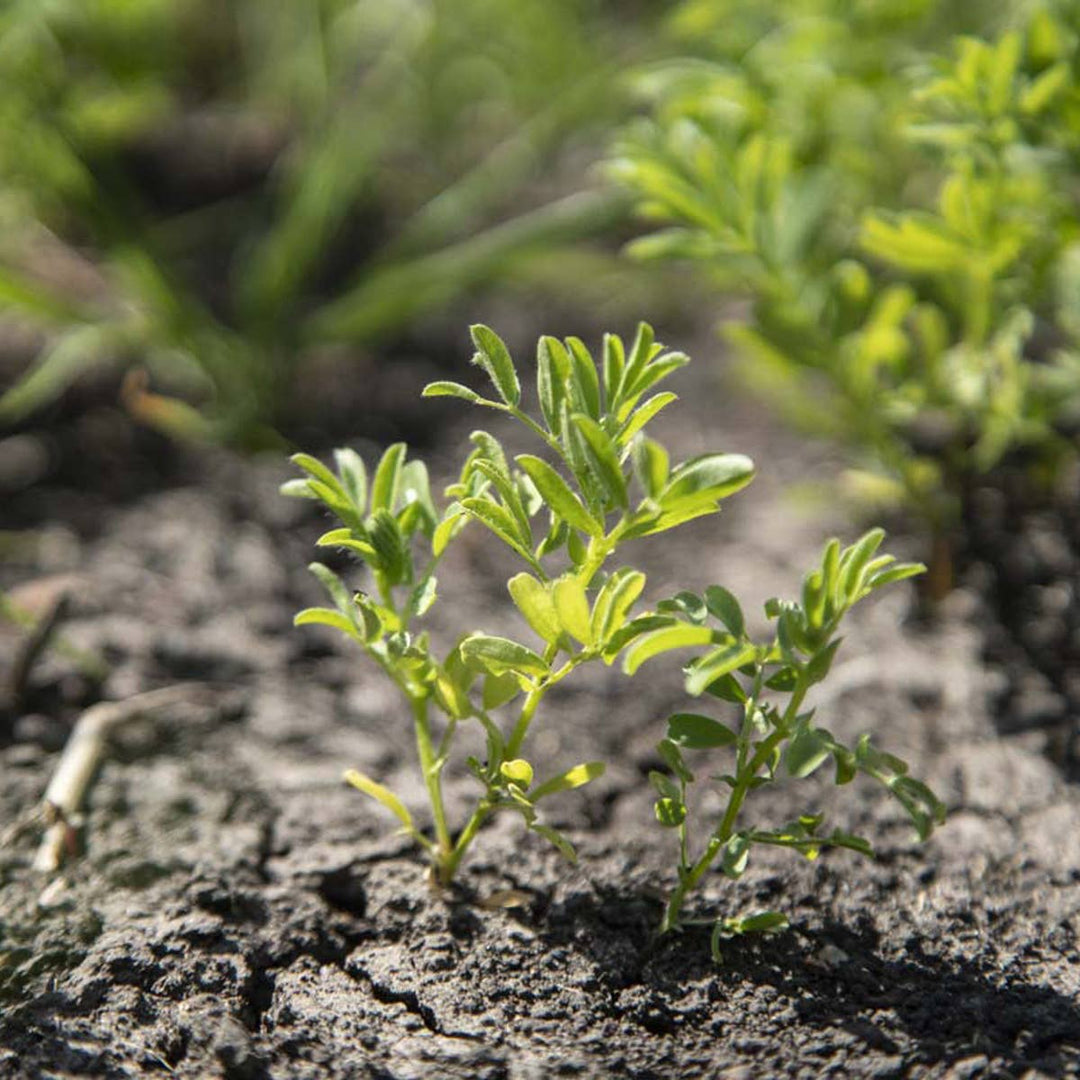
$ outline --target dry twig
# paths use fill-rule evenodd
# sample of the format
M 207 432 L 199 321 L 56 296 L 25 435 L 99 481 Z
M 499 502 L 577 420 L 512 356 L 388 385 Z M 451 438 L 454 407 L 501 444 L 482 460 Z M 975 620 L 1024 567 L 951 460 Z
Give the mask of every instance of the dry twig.
M 87 709 L 77 721 L 44 795 L 42 812 L 48 826 L 35 857 L 34 868 L 43 873 L 54 873 L 73 849 L 74 837 L 73 823 L 105 753 L 110 735 L 117 726 L 143 713 L 191 698 L 201 687 L 190 684 L 180 684 L 140 694 L 122 701 L 102 702 Z

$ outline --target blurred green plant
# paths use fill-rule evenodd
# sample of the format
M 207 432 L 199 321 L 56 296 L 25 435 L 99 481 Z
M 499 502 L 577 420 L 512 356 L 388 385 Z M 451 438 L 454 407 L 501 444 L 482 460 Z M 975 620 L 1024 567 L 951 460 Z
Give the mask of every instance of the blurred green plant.
M 745 872 L 753 845 L 786 847 L 814 860 L 824 847 L 844 847 L 869 856 L 874 852 L 866 838 L 839 829 L 823 832 L 824 814 L 810 812 L 777 828 L 739 825 L 747 798 L 785 773 L 796 780 L 808 777 L 832 758 L 837 786 L 847 784 L 861 773 L 882 783 L 911 819 L 922 841 L 944 820 L 945 808 L 925 784 L 911 777 L 903 760 L 875 748 L 866 734 L 849 747 L 816 722 L 815 709 L 805 707 L 808 692 L 827 678 L 842 641 L 838 630 L 851 607 L 877 590 L 923 572 L 923 565 L 897 563 L 892 556 L 877 554 L 885 533 L 875 528 L 844 549 L 835 538 L 827 544 L 818 567 L 805 576 L 800 602 L 768 600 L 764 613 L 777 624 L 771 640 L 759 644 L 749 636 L 741 606 L 734 594 L 715 584 L 702 597 L 686 591 L 657 606 L 658 611 L 677 615 L 678 623 L 645 635 L 626 652 L 623 668 L 631 674 L 644 662 L 673 648 L 705 644 L 709 650 L 686 666 L 686 691 L 695 696 L 707 694 L 738 707 L 742 717 L 735 729 L 704 713 L 679 712 L 670 717 L 658 751 L 671 772 L 653 771 L 649 777 L 659 797 L 654 809 L 660 825 L 677 830 L 679 841 L 677 883 L 666 906 L 660 932 L 678 928 L 686 899 L 717 861 L 726 877 L 736 881 Z M 688 806 L 688 787 L 696 781 L 683 752 L 722 749 L 733 753 L 730 771 L 711 778 L 726 790 L 725 805 L 699 854 L 692 851 L 693 822 Z M 720 961 L 719 941 L 725 936 L 778 929 L 787 923 L 781 912 L 766 911 L 718 919 L 714 924 L 713 955 Z
M 44 345 L 35 363 L 0 399 L 0 423 L 14 421 L 50 400 L 84 372 L 103 366 L 145 366 L 170 396 L 151 395 L 138 379 L 127 386 L 128 403 L 152 422 L 181 432 L 250 443 L 265 439 L 290 388 L 300 356 L 328 346 L 383 340 L 461 293 L 526 266 L 530 258 L 604 230 L 623 215 L 623 198 L 596 190 L 576 191 L 591 132 L 614 114 L 621 38 L 614 21 L 586 0 L 514 0 L 511 10 L 494 0 L 228 0 L 146 0 L 13 0 L 0 11 L 0 305 L 44 332 Z
M 753 463 L 740 454 L 705 454 L 671 467 L 666 450 L 644 433 L 648 424 L 676 395 L 652 390 L 689 360 L 684 354 L 664 351 L 643 323 L 628 353 L 618 337 L 606 334 L 599 365 L 579 339 L 540 339 L 537 366 L 538 416 L 522 411 L 519 375 L 503 341 L 485 325 L 472 327 L 477 363 L 490 377 L 496 396 L 490 399 L 456 382 L 434 382 L 424 396 L 451 396 L 511 416 L 537 438 L 549 459 L 522 453 L 512 459 L 489 432 L 477 431 L 458 481 L 447 489 L 448 506 L 436 508 L 423 462 L 407 461 L 404 443 L 387 448 L 369 483 L 363 461 L 349 449 L 336 453 L 337 475 L 310 455 L 298 454 L 292 459 L 308 476 L 285 484 L 284 494 L 318 500 L 342 523 L 317 541 L 358 555 L 370 574 L 375 594 L 353 592 L 322 563 L 310 566 L 333 599 L 334 608 L 310 608 L 297 615 L 296 623 L 331 625 L 361 646 L 397 686 L 411 706 L 421 772 L 429 798 L 435 838 L 422 833 L 399 797 L 377 781 L 352 769 L 345 778 L 396 815 L 406 833 L 428 851 L 435 880 L 448 884 L 480 828 L 493 814 L 511 810 L 571 859 L 575 855 L 567 838 L 542 820 L 540 801 L 583 785 L 603 773 L 603 763 L 587 762 L 534 784 L 534 767 L 525 756 L 525 741 L 546 694 L 580 667 L 601 659 L 610 666 L 626 647 L 676 618 L 664 614 L 630 615 L 645 585 L 645 574 L 627 565 L 605 571 L 605 564 L 632 538 L 660 535 L 687 521 L 719 511 L 720 503 L 752 480 Z M 496 535 L 528 568 L 507 581 L 510 597 L 539 642 L 536 650 L 524 643 L 475 631 L 463 634 L 440 660 L 421 622 L 437 599 L 436 571 L 448 546 L 474 520 Z M 466 761 L 482 791 L 462 829 L 452 833 L 440 785 L 459 723 L 478 722 L 486 734 L 487 758 Z M 507 727 L 499 722 L 504 708 L 517 714 Z
M 804 428 L 852 444 L 867 466 L 848 474 L 859 495 L 914 510 L 928 526 L 934 553 L 931 593 L 941 594 L 951 577 L 945 539 L 957 521 L 967 483 L 1014 451 L 1032 457 L 1041 476 L 1051 476 L 1075 456 L 1074 430 L 1080 404 L 1078 204 L 1075 179 L 1080 133 L 1078 5 L 1074 2 L 986 6 L 923 2 L 842 5 L 825 0 L 779 0 L 756 6 L 686 3 L 675 15 L 676 27 L 695 31 L 715 54 L 649 69 L 640 79 L 654 113 L 625 132 L 611 170 L 637 196 L 642 213 L 664 226 L 631 245 L 638 258 L 683 257 L 703 265 L 725 292 L 750 297 L 750 317 L 727 326 L 749 384 Z M 731 35 L 704 33 L 719 10 L 740 12 Z M 946 56 L 936 54 L 945 28 L 980 32 L 957 39 Z

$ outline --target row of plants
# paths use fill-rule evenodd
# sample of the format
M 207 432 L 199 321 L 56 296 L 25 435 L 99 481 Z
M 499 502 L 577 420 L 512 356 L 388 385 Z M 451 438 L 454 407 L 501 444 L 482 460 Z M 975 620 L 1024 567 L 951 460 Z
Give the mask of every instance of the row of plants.
M 846 443 L 857 457 L 848 479 L 858 496 L 913 512 L 932 541 L 931 592 L 939 597 L 952 584 L 949 537 L 960 521 L 973 479 L 1007 460 L 1024 462 L 1033 483 L 1047 492 L 1075 461 L 1080 399 L 1080 324 L 1077 320 L 1080 210 L 1074 181 L 1080 138 L 1080 10 L 1073 0 L 1020 5 L 956 5 L 934 1 L 849 6 L 828 0 L 781 0 L 752 6 L 692 2 L 680 6 L 673 25 L 687 39 L 687 56 L 649 68 L 638 80 L 651 112 L 626 132 L 611 168 L 656 228 L 631 246 L 637 258 L 687 259 L 716 281 L 721 298 L 747 297 L 750 313 L 725 325 L 749 386 L 805 429 Z M 966 31 L 940 52 L 948 30 Z
M 834 0 L 777 0 L 756 4 L 685 0 L 653 43 L 647 12 L 624 34 L 601 5 L 517 2 L 513 19 L 497 18 L 492 1 L 368 3 L 364 0 L 209 5 L 203 0 L 157 0 L 136 10 L 116 0 L 9 5 L 1 17 L 0 303 L 45 333 L 36 362 L 0 399 L 0 422 L 15 423 L 97 365 L 147 368 L 168 398 L 131 379 L 126 400 L 145 419 L 172 430 L 251 445 L 268 438 L 306 357 L 319 350 L 385 340 L 484 281 L 512 279 L 527 264 L 574 287 L 595 265 L 552 256 L 585 235 L 612 234 L 626 201 L 612 186 L 581 192 L 572 168 L 562 197 L 544 201 L 540 163 L 583 152 L 626 111 L 620 69 L 645 53 L 669 58 L 630 67 L 652 114 L 624 128 L 610 172 L 659 228 L 630 245 L 638 258 L 681 258 L 701 267 L 723 297 L 748 296 L 751 315 L 727 325 L 751 387 L 807 429 L 848 442 L 861 459 L 850 478 L 864 496 L 906 504 L 939 540 L 955 525 L 966 480 L 1022 448 L 1045 480 L 1074 456 L 1080 381 L 1076 342 L 1077 204 L 1070 182 L 1078 145 L 1076 0 L 1019 5 L 950 4 L 940 0 L 850 6 Z
M 865 735 L 849 747 L 820 725 L 806 696 L 827 677 L 841 643 L 840 629 L 849 608 L 878 589 L 923 571 L 879 552 L 884 533 L 875 528 L 846 548 L 833 539 L 803 581 L 799 600 L 768 600 L 764 610 L 775 631 L 763 640 L 750 635 L 739 599 L 720 584 L 698 596 L 686 590 L 642 610 L 646 575 L 621 559 L 626 541 L 663 535 L 691 520 L 711 515 L 753 478 L 754 464 L 742 454 L 708 453 L 677 463 L 649 432 L 649 423 L 677 397 L 656 387 L 688 362 L 684 354 L 664 350 L 645 323 L 628 349 L 617 335 L 605 335 L 598 360 L 578 338 L 540 338 L 536 362 L 536 412 L 525 410 L 519 373 L 503 341 L 485 325 L 473 326 L 474 360 L 490 377 L 491 397 L 454 381 L 432 382 L 423 394 L 455 397 L 517 421 L 535 440 L 538 453 L 509 454 L 495 435 L 478 429 L 457 480 L 446 489 L 446 505 L 435 503 L 424 462 L 408 458 L 404 443 L 388 447 L 371 474 L 353 450 L 335 452 L 336 472 L 306 453 L 292 458 L 305 475 L 284 485 L 284 494 L 318 501 L 340 523 L 317 542 L 355 555 L 365 569 L 364 590 L 356 591 L 321 562 L 310 565 L 334 604 L 303 610 L 295 622 L 332 626 L 358 645 L 398 688 L 412 715 L 419 770 L 429 798 L 431 830 L 422 829 L 399 797 L 376 779 L 352 770 L 346 779 L 391 812 L 429 857 L 434 880 L 449 885 L 484 822 L 509 811 L 573 860 L 574 848 L 543 816 L 548 801 L 602 775 L 603 762 L 585 762 L 552 776 L 538 776 L 527 745 L 547 693 L 582 667 L 620 663 L 627 676 L 672 651 L 696 651 L 684 668 L 686 693 L 714 701 L 707 712 L 681 711 L 669 717 L 657 750 L 668 770 L 651 772 L 657 822 L 677 834 L 676 882 L 663 915 L 661 933 L 681 925 L 685 900 L 714 866 L 734 880 L 744 874 L 754 844 L 787 847 L 811 859 L 829 846 L 873 854 L 866 838 L 824 825 L 824 815 L 811 811 L 783 824 L 750 822 L 744 805 L 751 794 L 784 776 L 805 778 L 831 760 L 837 785 L 863 774 L 880 782 L 902 806 L 923 840 L 943 818 L 944 806 L 897 758 L 876 748 Z M 532 637 L 522 642 L 467 627 L 444 654 L 435 649 L 425 622 L 438 597 L 438 570 L 446 551 L 471 523 L 487 529 L 519 559 L 524 568 L 507 581 L 508 594 Z M 486 736 L 486 756 L 464 761 L 479 789 L 464 824 L 449 822 L 442 790 L 443 771 L 456 768 L 455 735 L 466 724 L 478 724 Z M 724 811 L 714 820 L 694 821 L 688 789 L 699 780 L 689 765 L 697 752 L 724 750 L 727 771 L 710 779 L 726 793 Z M 785 916 L 772 911 L 715 920 L 713 952 L 725 935 L 778 928 Z
M 354 351 L 401 337 L 413 323 L 492 280 L 539 280 L 550 288 L 595 267 L 600 251 L 584 243 L 626 218 L 626 198 L 582 181 L 580 164 L 614 121 L 623 95 L 616 71 L 636 42 L 602 6 L 577 0 L 514 0 L 512 18 L 494 0 L 288 0 L 270 5 L 253 0 L 156 0 L 136 6 L 121 0 L 7 3 L 0 21 L 0 312 L 39 332 L 41 347 L 32 363 L 0 397 L 0 425 L 18 424 L 90 371 L 131 370 L 124 399 L 139 418 L 181 437 L 209 438 L 248 448 L 273 441 L 307 361 L 331 349 Z

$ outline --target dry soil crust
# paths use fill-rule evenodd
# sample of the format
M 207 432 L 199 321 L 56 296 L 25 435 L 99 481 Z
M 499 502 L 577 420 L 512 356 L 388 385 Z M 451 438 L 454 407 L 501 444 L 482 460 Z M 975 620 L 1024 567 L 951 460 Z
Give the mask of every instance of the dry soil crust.
M 213 705 L 182 705 L 124 727 L 89 801 L 85 852 L 51 885 L 30 870 L 37 837 L 27 831 L 0 852 L 0 1076 L 461 1078 L 854 1076 L 1003 1077 L 1076 1075 L 1080 1064 L 1080 795 L 1045 759 L 1038 734 L 999 738 L 988 715 L 980 633 L 962 594 L 933 630 L 902 625 L 908 598 L 900 593 L 860 612 L 819 709 L 845 736 L 867 730 L 930 781 L 951 806 L 950 824 L 923 849 L 879 790 L 858 784 L 834 793 L 824 776 L 765 795 L 748 813 L 763 825 L 818 807 L 874 840 L 878 861 L 831 853 L 812 863 L 764 852 L 738 886 L 714 878 L 694 907 L 702 915 L 778 906 L 789 914 L 793 929 L 769 939 L 728 942 L 722 968 L 710 962 L 706 929 L 654 940 L 663 888 L 671 883 L 671 836 L 655 826 L 646 779 L 667 712 L 683 703 L 676 675 L 649 674 L 629 685 L 614 671 L 558 695 L 537 733 L 532 756 L 546 770 L 599 756 L 612 763 L 604 779 L 555 810 L 581 851 L 576 869 L 506 820 L 483 833 L 455 894 L 434 894 L 419 860 L 375 806 L 339 782 L 350 764 L 389 780 L 420 810 L 407 716 L 375 675 L 328 633 L 290 630 L 291 612 L 317 596 L 303 569 L 320 525 L 307 506 L 277 499 L 278 466 L 219 463 L 206 486 L 151 496 L 105 522 L 98 538 L 68 551 L 77 599 L 70 635 L 108 654 L 108 698 L 190 678 L 214 685 Z M 781 481 L 806 472 L 799 461 L 761 480 L 716 523 L 693 528 L 649 563 L 651 598 L 717 579 L 756 599 L 794 588 L 826 525 L 793 515 L 777 497 Z M 447 623 L 509 630 L 500 555 L 478 537 L 463 544 L 446 576 Z M 0 815 L 10 823 L 41 798 L 61 738 L 48 717 L 25 717 L 1 755 Z M 779 455 L 752 420 L 734 418 L 720 439 L 769 463 Z M 453 772 L 447 785 L 456 811 L 473 790 L 469 776 Z M 52 659 L 37 673 L 42 692 L 63 681 L 63 663 Z M 690 452 L 709 441 L 696 425 L 672 433 Z

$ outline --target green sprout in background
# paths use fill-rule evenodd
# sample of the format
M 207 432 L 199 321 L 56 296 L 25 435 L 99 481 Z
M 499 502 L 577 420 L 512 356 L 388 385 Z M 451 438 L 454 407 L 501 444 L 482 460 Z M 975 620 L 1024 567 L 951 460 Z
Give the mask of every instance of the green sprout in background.
M 969 481 L 1012 455 L 1025 455 L 1036 481 L 1051 485 L 1077 450 L 1072 435 L 1080 405 L 1080 342 L 1076 317 L 1078 205 L 1073 181 L 1080 145 L 1075 2 L 982 8 L 930 2 L 869 5 L 855 13 L 828 0 L 778 2 L 754 7 L 720 5 L 743 14 L 734 38 L 706 33 L 715 6 L 690 2 L 677 9 L 676 27 L 697 28 L 696 56 L 650 69 L 640 81 L 653 102 L 653 115 L 626 131 L 613 164 L 614 174 L 637 196 L 642 213 L 663 226 L 632 244 L 637 256 L 685 258 L 702 266 L 728 295 L 750 297 L 750 317 L 726 327 L 750 387 L 806 429 L 851 444 L 860 467 L 849 474 L 858 492 L 881 504 L 906 506 L 921 518 L 932 541 L 931 594 L 940 595 L 951 583 L 948 536 L 958 522 Z M 971 35 L 948 42 L 950 19 Z
M 138 373 L 126 385 L 126 399 L 138 416 L 174 432 L 250 445 L 270 441 L 304 362 L 321 351 L 384 343 L 426 314 L 495 279 L 503 282 L 607 229 L 624 215 L 624 197 L 582 187 L 592 132 L 613 117 L 620 92 L 614 73 L 626 37 L 615 23 L 579 0 L 514 0 L 511 13 L 496 0 L 229 0 L 155 0 L 135 6 L 125 0 L 19 0 L 0 12 L 0 310 L 39 331 L 44 344 L 33 363 L 0 399 L 0 425 L 19 422 L 89 370 L 146 369 L 159 393 Z
M 570 842 L 540 818 L 542 801 L 600 776 L 602 763 L 586 762 L 555 776 L 537 779 L 525 745 L 539 707 L 550 690 L 584 665 L 601 660 L 610 666 L 628 645 L 676 618 L 662 613 L 632 615 L 646 576 L 629 565 L 607 566 L 627 540 L 659 534 L 719 509 L 720 502 L 750 482 L 754 465 L 742 454 L 705 454 L 673 466 L 665 449 L 645 433 L 648 423 L 676 397 L 655 387 L 687 362 L 686 355 L 664 351 L 643 323 L 628 353 L 617 336 L 605 335 L 600 365 L 579 339 L 541 338 L 537 358 L 538 416 L 522 411 L 519 376 L 504 343 L 487 326 L 472 327 L 477 363 L 486 370 L 498 396 L 489 399 L 456 382 L 432 382 L 425 396 L 453 396 L 512 417 L 534 435 L 545 457 L 525 453 L 510 459 L 495 436 L 478 430 L 458 481 L 446 490 L 451 502 L 440 510 L 433 501 L 424 463 L 407 460 L 404 443 L 386 450 L 369 484 L 364 464 L 353 451 L 337 452 L 337 474 L 303 453 L 293 459 L 308 475 L 285 486 L 284 493 L 319 500 L 342 522 L 318 541 L 355 553 L 370 571 L 370 591 L 352 593 L 332 571 L 318 563 L 311 565 L 336 606 L 304 610 L 295 621 L 332 625 L 360 645 L 398 687 L 411 708 L 421 774 L 428 793 L 434 837 L 422 833 L 401 800 L 378 781 L 351 770 L 348 780 L 396 814 L 406 832 L 428 851 L 435 880 L 446 885 L 486 819 L 509 810 L 572 858 Z M 538 641 L 534 646 L 477 631 L 467 632 L 440 658 L 422 624 L 437 597 L 436 569 L 448 546 L 470 522 L 479 522 L 516 554 L 526 568 L 508 581 L 509 595 Z M 442 773 L 451 759 L 457 726 L 477 722 L 486 733 L 487 759 L 466 762 L 481 789 L 463 827 L 452 829 L 442 794 Z

